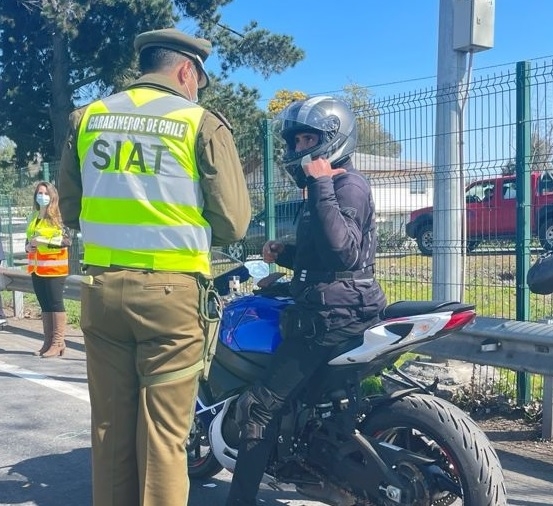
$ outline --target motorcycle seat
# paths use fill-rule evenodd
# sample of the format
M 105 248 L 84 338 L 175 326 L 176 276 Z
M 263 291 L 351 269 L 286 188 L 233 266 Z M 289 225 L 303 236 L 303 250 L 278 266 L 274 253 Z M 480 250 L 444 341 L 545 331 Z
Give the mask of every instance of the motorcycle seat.
M 459 309 L 460 303 L 453 301 L 398 301 L 388 306 L 381 311 L 381 320 L 387 320 L 395 318 L 407 317 L 422 314 Z

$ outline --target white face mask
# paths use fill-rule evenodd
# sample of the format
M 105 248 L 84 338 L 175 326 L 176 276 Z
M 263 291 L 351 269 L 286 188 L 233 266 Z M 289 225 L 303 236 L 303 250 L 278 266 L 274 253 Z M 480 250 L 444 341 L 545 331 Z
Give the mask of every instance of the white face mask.
M 47 206 L 50 202 L 50 196 L 46 194 L 37 194 L 36 197 L 36 201 L 39 206 L 43 207 Z
M 188 92 L 189 100 L 194 103 L 197 103 L 198 101 L 198 91 L 195 92 L 197 93 L 193 96 L 186 82 L 185 81 L 185 86 Z

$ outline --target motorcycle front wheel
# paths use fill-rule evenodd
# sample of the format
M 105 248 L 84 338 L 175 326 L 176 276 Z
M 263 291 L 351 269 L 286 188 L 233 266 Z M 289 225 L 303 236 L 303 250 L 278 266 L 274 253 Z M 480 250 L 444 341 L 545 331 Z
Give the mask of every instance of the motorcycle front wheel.
M 207 430 L 200 417 L 196 416 L 190 432 L 186 447 L 187 454 L 188 476 L 193 479 L 208 478 L 214 476 L 222 470 L 222 467 L 216 459 L 211 448 Z
M 507 506 L 507 501 L 503 473 L 498 457 L 486 435 L 469 416 L 455 406 L 439 398 L 422 394 L 411 394 L 372 412 L 364 419 L 359 428 L 364 435 L 371 436 L 391 444 L 425 456 L 435 460 L 440 467 L 460 488 L 462 492 L 461 497 L 446 491 L 440 493 L 432 492 L 432 485 L 409 463 L 397 466 L 396 470 L 408 480 L 417 499 L 412 506 Z M 383 505 L 398 504 L 390 502 L 382 502 Z

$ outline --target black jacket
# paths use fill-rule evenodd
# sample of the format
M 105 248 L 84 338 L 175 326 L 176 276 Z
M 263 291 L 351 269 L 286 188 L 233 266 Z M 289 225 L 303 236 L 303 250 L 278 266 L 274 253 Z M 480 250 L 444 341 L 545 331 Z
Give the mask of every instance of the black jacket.
M 329 328 L 341 326 L 348 323 L 343 319 L 352 321 L 373 319 L 385 306 L 386 300 L 383 291 L 373 276 L 376 246 L 375 208 L 369 181 L 348 163 L 343 166 L 348 172 L 335 177 L 308 178 L 307 198 L 299 218 L 295 245 L 287 245 L 277 260 L 278 264 L 293 269 L 294 275 L 291 284 L 291 293 L 296 302 L 321 313 L 332 323 Z

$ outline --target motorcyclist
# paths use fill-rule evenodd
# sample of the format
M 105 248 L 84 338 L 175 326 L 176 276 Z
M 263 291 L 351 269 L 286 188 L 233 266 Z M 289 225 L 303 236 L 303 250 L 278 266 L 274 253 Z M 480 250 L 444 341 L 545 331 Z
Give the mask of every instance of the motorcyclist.
M 277 432 L 279 412 L 306 384 L 313 374 L 328 358 L 334 346 L 361 334 L 365 329 L 378 321 L 378 314 L 386 305 L 385 295 L 374 277 L 376 242 L 375 209 L 369 181 L 354 167 L 351 159 L 357 144 L 356 117 L 343 101 L 329 96 L 318 96 L 291 103 L 276 119 L 276 127 L 288 146 L 283 161 L 286 170 L 298 186 L 307 190 L 307 195 L 298 224 L 295 245 L 270 240 L 263 246 L 263 259 L 294 270 L 290 290 L 295 303 L 282 313 L 280 324 L 284 340 L 276 352 L 264 379 L 238 398 L 236 417 L 242 431 L 237 461 L 226 506 L 253 506 Z

